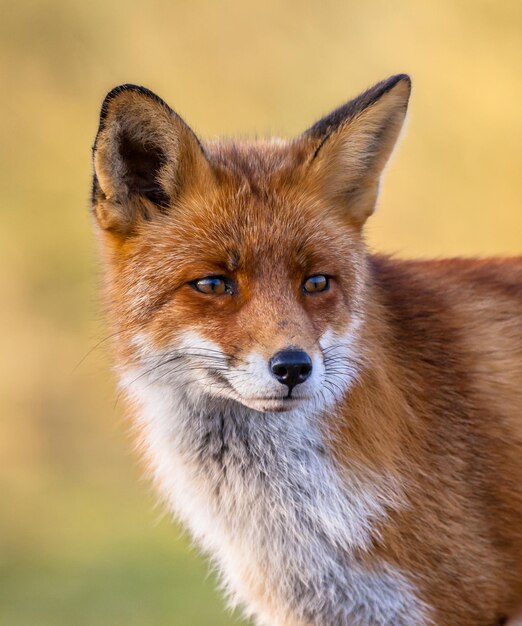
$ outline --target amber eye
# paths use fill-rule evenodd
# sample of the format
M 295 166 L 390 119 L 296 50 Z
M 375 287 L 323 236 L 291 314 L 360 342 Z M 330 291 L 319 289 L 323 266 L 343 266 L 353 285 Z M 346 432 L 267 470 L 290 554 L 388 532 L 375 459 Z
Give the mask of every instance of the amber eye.
M 315 275 L 310 277 L 303 283 L 303 289 L 305 293 L 316 293 L 328 290 L 330 283 L 329 277 L 322 275 Z
M 232 283 L 225 278 L 217 276 L 210 276 L 192 282 L 191 284 L 193 288 L 202 293 L 212 295 L 220 295 L 232 293 Z

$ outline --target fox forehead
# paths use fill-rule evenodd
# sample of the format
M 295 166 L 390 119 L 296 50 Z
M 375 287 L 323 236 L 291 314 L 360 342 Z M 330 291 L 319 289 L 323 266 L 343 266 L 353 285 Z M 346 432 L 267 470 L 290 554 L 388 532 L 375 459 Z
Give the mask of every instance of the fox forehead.
M 262 139 L 224 140 L 207 141 L 204 145 L 206 155 L 215 167 L 225 172 L 237 181 L 249 184 L 252 190 L 263 190 L 275 186 L 279 187 L 305 170 L 310 155 L 302 145 L 276 137 L 270 137 Z
M 196 189 L 186 197 L 167 215 L 143 227 L 126 248 L 127 253 L 143 256 L 143 262 L 151 262 L 155 257 L 168 263 L 174 275 L 179 274 L 181 278 L 198 263 L 202 270 L 244 271 L 259 274 L 269 262 L 276 273 L 286 269 L 304 271 L 323 265 L 322 271 L 334 272 L 342 257 L 357 247 L 359 240 L 357 233 L 352 231 L 335 216 L 328 216 L 315 200 L 302 193 L 282 194 L 275 190 L 260 197 L 248 185 L 234 189 L 218 187 L 212 190 Z

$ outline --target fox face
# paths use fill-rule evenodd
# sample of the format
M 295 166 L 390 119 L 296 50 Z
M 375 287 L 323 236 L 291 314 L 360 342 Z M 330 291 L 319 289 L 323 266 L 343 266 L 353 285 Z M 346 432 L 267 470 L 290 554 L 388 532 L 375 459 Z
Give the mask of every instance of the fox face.
M 293 141 L 273 140 L 258 142 L 201 142 L 190 129 L 162 100 L 142 88 L 127 85 L 111 92 L 104 102 L 94 153 L 93 207 L 106 263 L 108 306 L 116 327 L 120 363 L 193 397 L 201 395 L 223 399 L 263 412 L 283 412 L 306 408 L 321 411 L 339 399 L 358 375 L 358 333 L 364 318 L 365 251 L 360 229 L 375 207 L 380 174 L 398 136 L 406 110 L 410 83 L 403 75 L 385 81 L 331 114 Z
M 176 217 L 166 216 L 144 227 L 133 243 L 129 259 L 122 263 L 119 278 L 130 330 L 140 328 L 141 347 L 149 346 L 149 356 L 158 355 L 158 369 L 153 376 L 169 376 L 169 369 L 179 379 L 182 369 L 191 375 L 182 384 L 194 384 L 198 392 L 230 398 L 260 411 L 283 411 L 309 403 L 322 405 L 346 386 L 351 374 L 348 365 L 337 362 L 340 345 L 351 344 L 358 317 L 360 242 L 355 231 L 334 216 L 325 220 L 317 201 L 301 193 L 279 199 L 275 193 L 262 199 L 255 196 L 249 187 L 241 187 L 234 181 L 226 191 L 217 189 L 211 200 L 187 201 Z

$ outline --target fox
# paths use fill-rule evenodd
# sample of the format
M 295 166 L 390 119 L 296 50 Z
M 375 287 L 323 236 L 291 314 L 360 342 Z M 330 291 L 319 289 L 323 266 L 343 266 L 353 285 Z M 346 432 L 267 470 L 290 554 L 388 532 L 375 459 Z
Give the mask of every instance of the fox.
M 516 622 L 522 601 L 522 258 L 407 260 L 371 252 L 365 242 L 364 225 L 376 208 L 382 174 L 404 125 L 411 89 L 410 76 L 400 73 L 377 84 L 324 117 L 295 138 L 202 140 L 162 99 L 144 87 L 128 84 L 116 87 L 105 97 L 93 150 L 92 218 L 101 260 L 104 299 L 119 387 L 128 401 L 139 447 L 151 479 L 169 512 L 179 520 L 218 572 L 228 599 L 255 623 L 268 626 L 491 626 Z

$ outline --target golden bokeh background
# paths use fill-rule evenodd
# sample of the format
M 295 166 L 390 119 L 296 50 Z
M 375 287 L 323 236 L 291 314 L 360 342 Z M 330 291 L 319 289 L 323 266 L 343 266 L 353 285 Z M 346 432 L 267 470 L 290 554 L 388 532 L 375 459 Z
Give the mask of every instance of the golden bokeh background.
M 217 626 L 239 622 L 227 612 L 203 561 L 157 507 L 147 482 L 142 481 L 115 391 L 104 343 L 89 352 L 105 335 L 97 299 L 98 268 L 88 211 L 91 172 L 90 151 L 102 98 L 116 83 L 133 82 L 148 86 L 171 104 L 204 137 L 239 134 L 292 136 L 369 85 L 396 72 L 410 72 L 414 83 L 407 131 L 388 171 L 378 211 L 367 227 L 371 247 L 407 256 L 518 254 L 522 252 L 521 162 L 522 98 L 521 62 L 522 6 L 519 0 L 279 1 L 91 0 L 0 0 L 1 151 L 0 309 L 2 357 L 0 364 L 0 625 L 5 626 Z

